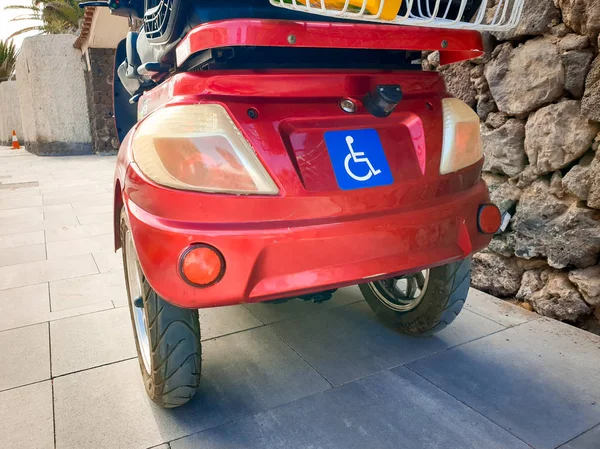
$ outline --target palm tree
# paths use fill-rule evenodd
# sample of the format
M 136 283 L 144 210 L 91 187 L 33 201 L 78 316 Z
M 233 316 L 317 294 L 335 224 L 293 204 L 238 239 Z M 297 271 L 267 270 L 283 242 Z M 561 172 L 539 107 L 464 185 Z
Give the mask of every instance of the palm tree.
M 17 51 L 12 41 L 7 39 L 6 41 L 0 41 L 0 82 L 6 81 L 10 79 L 14 74 L 17 56 Z
M 31 6 L 17 5 L 9 5 L 3 9 L 17 10 L 21 10 L 25 13 L 10 21 L 37 21 L 41 24 L 22 29 L 12 34 L 9 39 L 15 36 L 33 31 L 37 31 L 41 34 L 63 34 L 74 33 L 78 30 L 80 21 L 83 16 L 83 9 L 78 7 L 78 0 L 32 0 Z

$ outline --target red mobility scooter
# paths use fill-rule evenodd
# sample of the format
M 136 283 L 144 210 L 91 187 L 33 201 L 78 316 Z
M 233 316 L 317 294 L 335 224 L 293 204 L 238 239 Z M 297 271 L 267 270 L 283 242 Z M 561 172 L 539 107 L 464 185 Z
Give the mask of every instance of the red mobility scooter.
M 516 25 L 523 0 L 420 0 L 138 0 L 87 2 L 81 6 L 105 6 L 143 22 L 139 33 L 130 33 L 118 48 L 115 83 L 115 117 L 122 141 L 116 170 L 114 196 L 115 246 L 122 249 L 131 313 L 141 370 L 149 397 L 163 407 L 178 407 L 192 398 L 200 381 L 201 363 L 200 329 L 197 309 L 260 301 L 280 301 L 290 297 L 323 302 L 338 288 L 358 284 L 369 306 L 388 325 L 409 335 L 429 335 L 442 329 L 457 318 L 469 290 L 471 254 L 487 246 L 500 224 L 500 212 L 490 201 L 486 185 L 481 178 L 482 156 L 478 117 L 466 104 L 449 96 L 439 73 L 420 71 L 421 51 L 439 50 L 442 65 L 471 58 L 483 53 L 479 29 L 504 30 Z

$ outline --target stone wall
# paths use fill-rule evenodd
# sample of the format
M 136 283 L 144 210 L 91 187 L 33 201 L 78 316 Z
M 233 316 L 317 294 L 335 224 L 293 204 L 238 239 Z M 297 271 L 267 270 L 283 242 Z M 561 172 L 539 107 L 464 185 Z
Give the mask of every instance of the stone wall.
M 17 62 L 17 79 L 23 128 L 23 142 L 29 152 L 42 155 L 73 154 L 88 154 L 92 152 L 92 143 L 86 93 L 86 87 L 84 67 L 80 50 L 73 47 L 76 37 L 72 35 L 41 35 L 27 38 L 23 42 Z
M 485 155 L 484 176 L 489 185 L 493 201 L 504 211 L 511 213 L 512 218 L 506 231 L 496 236 L 488 249 L 474 257 L 472 286 L 497 296 L 518 301 L 542 315 L 573 323 L 600 334 L 600 150 L 600 57 L 598 53 L 600 26 L 600 0 L 525 0 L 526 4 L 522 21 L 516 31 L 483 36 L 488 52 L 477 60 L 439 68 L 451 93 L 469 103 L 480 116 Z M 433 52 L 424 62 L 425 69 L 437 69 L 439 57 Z
M 7 81 L 0 83 L 0 145 L 10 145 L 12 141 L 12 131 L 15 130 L 19 139 L 23 139 L 23 133 L 21 119 L 21 113 L 17 85 L 16 81 Z
M 115 50 L 111 49 L 105 49 L 89 48 L 88 51 L 91 70 L 87 73 L 87 88 L 89 115 L 92 119 L 90 123 L 93 147 L 94 153 L 107 153 L 117 151 L 119 146 L 117 134 L 114 120 L 113 107 L 113 67 L 115 54 Z

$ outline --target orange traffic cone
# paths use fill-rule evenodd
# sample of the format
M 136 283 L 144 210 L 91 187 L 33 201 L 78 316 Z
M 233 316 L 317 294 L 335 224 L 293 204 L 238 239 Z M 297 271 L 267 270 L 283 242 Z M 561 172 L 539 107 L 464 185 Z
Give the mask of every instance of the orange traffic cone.
M 17 137 L 16 132 L 14 129 L 12 132 L 12 149 L 20 149 L 20 144 Z

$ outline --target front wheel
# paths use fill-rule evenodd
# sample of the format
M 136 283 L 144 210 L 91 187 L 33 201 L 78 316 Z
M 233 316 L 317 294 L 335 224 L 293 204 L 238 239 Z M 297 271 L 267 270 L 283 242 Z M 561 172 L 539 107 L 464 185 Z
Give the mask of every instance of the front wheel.
M 406 334 L 421 336 L 433 334 L 443 329 L 456 318 L 462 309 L 469 291 L 471 270 L 471 257 L 461 261 L 407 275 L 360 285 L 361 292 L 369 305 L 382 321 L 399 331 Z
M 179 308 L 167 302 L 150 286 L 141 269 L 124 209 L 121 213 L 121 233 L 125 274 L 130 312 L 141 371 L 147 394 L 157 404 L 166 408 L 178 407 L 188 402 L 194 395 L 199 384 L 201 369 L 201 349 L 198 311 Z

